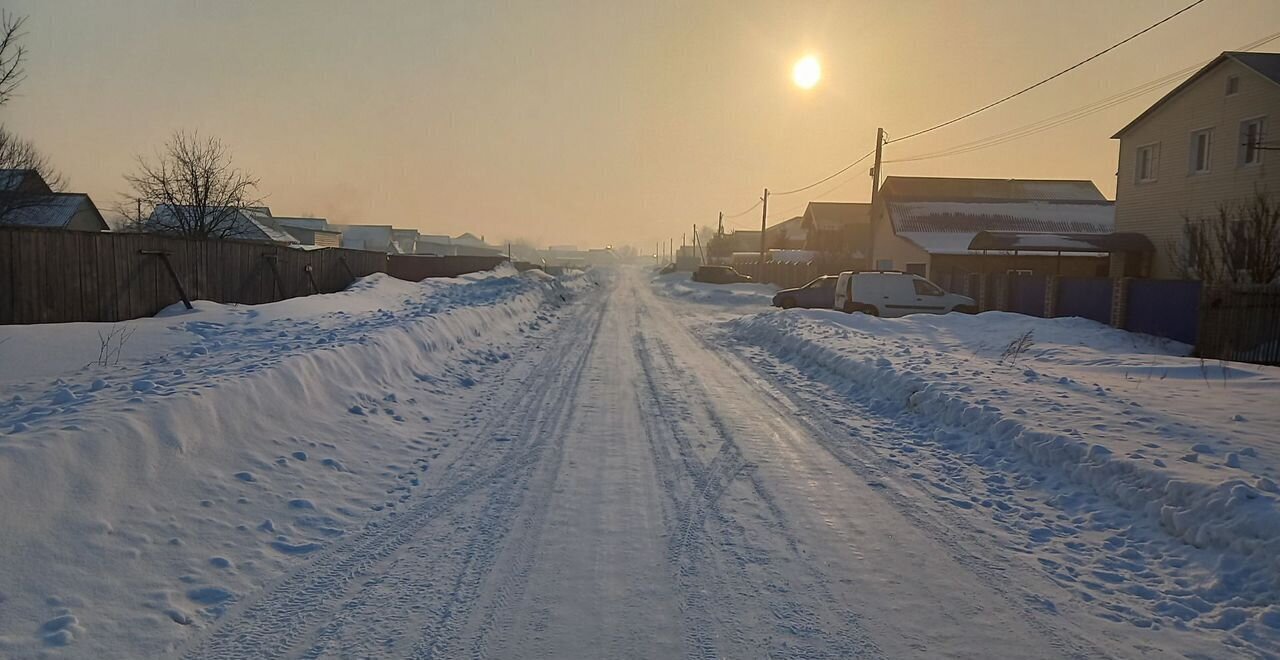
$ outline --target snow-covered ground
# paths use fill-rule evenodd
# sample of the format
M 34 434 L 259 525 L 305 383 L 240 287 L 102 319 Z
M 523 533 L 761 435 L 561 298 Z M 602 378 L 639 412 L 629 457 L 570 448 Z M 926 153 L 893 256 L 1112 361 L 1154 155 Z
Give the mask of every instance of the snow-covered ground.
M 1188 349 L 1073 319 L 1041 320 L 1005 314 L 889 319 L 769 308 L 769 287 L 704 285 L 631 268 L 559 280 L 507 270 L 416 285 L 372 276 L 345 292 L 254 307 L 208 305 L 129 323 L 124 347 L 99 359 L 101 324 L 0 329 L 0 657 L 824 658 L 1273 657 L 1280 652 L 1276 503 L 1278 371 L 1182 358 Z
M 438 458 L 455 451 L 450 438 L 467 420 L 472 403 L 492 393 L 492 383 L 516 362 L 512 357 L 544 338 L 559 308 L 588 282 L 580 278 L 564 282 L 508 269 L 455 279 L 408 283 L 378 274 L 363 279 L 344 292 L 251 307 L 198 302 L 194 311 L 178 309 L 129 323 L 0 327 L 0 591 L 0 657 L 28 657 L 61 649 L 69 657 L 147 657 L 163 654 L 195 627 L 215 617 L 231 603 L 404 504 Z M 105 357 L 100 347 L 116 331 Z
M 733 347 L 766 377 L 819 416 L 832 450 L 870 457 L 909 499 L 930 499 L 953 509 L 992 538 L 1009 559 L 1032 567 L 1063 589 L 1044 604 L 1057 613 L 1071 607 L 1121 625 L 1101 632 L 1174 653 L 1207 638 L 1218 642 L 1247 655 L 1280 654 L 1280 439 L 1280 369 L 1191 359 L 1187 345 L 1121 331 L 1083 319 L 1041 319 L 999 312 L 976 315 L 920 315 L 891 320 L 827 311 L 743 311 L 727 321 L 723 310 L 702 319 L 686 317 L 692 328 L 716 343 Z

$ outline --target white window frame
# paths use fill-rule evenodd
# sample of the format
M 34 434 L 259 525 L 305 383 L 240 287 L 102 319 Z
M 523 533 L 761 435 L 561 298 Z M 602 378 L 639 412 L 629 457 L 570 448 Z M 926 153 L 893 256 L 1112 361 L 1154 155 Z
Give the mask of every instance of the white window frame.
M 1158 180 L 1158 170 L 1160 146 L 1159 142 L 1150 143 L 1138 146 L 1135 151 L 1135 162 L 1134 181 L 1138 184 L 1151 183 Z M 1144 178 L 1142 170 L 1142 157 L 1145 152 L 1151 154 L 1148 162 L 1150 166 L 1149 176 Z
M 1252 167 L 1261 165 L 1265 151 L 1262 147 L 1265 141 L 1267 116 L 1263 115 L 1245 119 L 1240 122 L 1239 134 L 1238 157 L 1237 163 L 1239 167 Z M 1257 138 L 1259 147 L 1255 149 L 1255 159 L 1251 162 L 1247 162 L 1248 148 L 1246 144 L 1247 136 L 1247 127 L 1253 124 L 1258 124 Z
M 1208 174 L 1212 171 L 1212 154 L 1214 129 L 1212 127 L 1191 131 L 1189 139 L 1188 170 L 1188 176 Z M 1204 161 L 1202 168 L 1198 161 L 1200 139 L 1203 135 L 1204 139 Z

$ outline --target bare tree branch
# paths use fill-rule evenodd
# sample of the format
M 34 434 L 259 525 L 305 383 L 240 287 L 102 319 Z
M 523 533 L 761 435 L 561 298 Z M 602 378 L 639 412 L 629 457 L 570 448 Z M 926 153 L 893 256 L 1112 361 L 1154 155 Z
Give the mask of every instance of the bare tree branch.
M 22 29 L 27 20 L 26 16 L 18 16 L 10 11 L 0 10 L 0 106 L 4 105 L 11 97 L 18 86 L 26 79 L 24 65 L 27 53 L 26 48 L 20 42 L 25 35 Z
M 259 180 L 232 166 L 231 154 L 217 138 L 200 138 L 197 134 L 179 131 L 174 133 L 153 161 L 137 157 L 137 172 L 125 177 L 133 189 L 120 206 L 123 215 L 141 222 L 145 213 L 145 226 L 148 230 L 200 238 L 233 238 L 244 233 L 247 228 L 240 220 L 241 212 L 261 203 L 253 193 Z
M 0 125 L 0 170 L 33 170 L 43 180 L 44 186 L 28 183 L 26 188 L 11 187 L 0 191 L 0 225 L 12 223 L 21 209 L 44 205 L 49 202 L 48 193 L 61 191 L 64 181 L 60 173 L 52 169 L 44 155 L 38 151 L 32 142 L 23 139 L 8 131 L 5 126 Z M 16 187 L 16 182 L 10 181 L 7 185 Z
M 1213 284 L 1271 284 L 1280 279 L 1280 206 L 1267 193 L 1257 192 L 1251 200 L 1237 203 L 1221 203 L 1213 216 L 1194 219 L 1184 215 L 1183 238 L 1168 246 L 1171 260 L 1181 275 Z

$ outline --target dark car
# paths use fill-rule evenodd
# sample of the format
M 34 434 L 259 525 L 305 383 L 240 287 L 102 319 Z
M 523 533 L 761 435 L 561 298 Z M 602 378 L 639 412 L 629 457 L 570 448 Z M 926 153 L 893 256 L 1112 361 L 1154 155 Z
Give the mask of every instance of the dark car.
M 752 277 L 740 273 L 730 266 L 700 266 L 694 272 L 691 279 L 696 282 L 700 282 L 718 284 L 726 284 L 750 282 L 754 281 Z
M 813 280 L 801 287 L 781 290 L 773 297 L 772 304 L 786 310 L 795 307 L 829 309 L 833 308 L 835 286 L 839 275 L 825 275 Z

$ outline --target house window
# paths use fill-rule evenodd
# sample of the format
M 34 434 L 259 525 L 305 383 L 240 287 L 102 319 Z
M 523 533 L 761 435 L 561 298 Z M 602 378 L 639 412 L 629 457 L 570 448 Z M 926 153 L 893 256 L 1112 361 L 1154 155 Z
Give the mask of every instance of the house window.
M 1159 143 L 1155 143 L 1139 147 L 1137 151 L 1136 160 L 1135 180 L 1139 183 L 1156 181 L 1157 175 L 1157 167 L 1159 152 Z
M 1240 128 L 1239 163 L 1242 166 L 1261 164 L 1263 149 L 1265 118 L 1255 118 L 1241 122 Z
M 1228 76 L 1226 83 L 1226 95 L 1230 96 L 1236 94 L 1239 90 L 1239 80 L 1238 76 Z
M 876 269 L 883 271 L 892 270 L 893 266 L 893 261 L 890 259 L 882 259 L 876 261 Z
M 1195 174 L 1206 173 L 1210 171 L 1210 155 L 1212 136 L 1212 128 L 1191 133 L 1190 143 L 1189 166 L 1189 174 Z
M 923 277 L 926 276 L 927 265 L 923 263 L 909 263 L 905 265 L 905 272 Z

